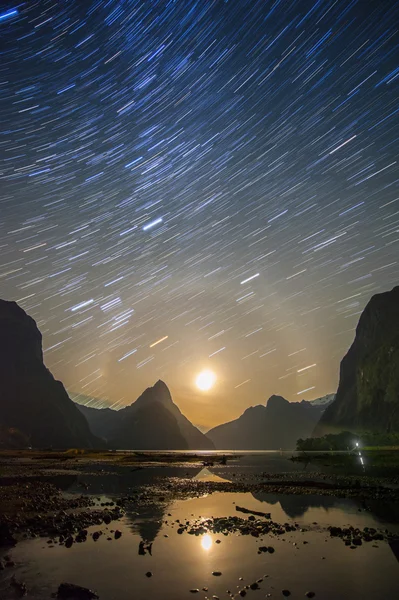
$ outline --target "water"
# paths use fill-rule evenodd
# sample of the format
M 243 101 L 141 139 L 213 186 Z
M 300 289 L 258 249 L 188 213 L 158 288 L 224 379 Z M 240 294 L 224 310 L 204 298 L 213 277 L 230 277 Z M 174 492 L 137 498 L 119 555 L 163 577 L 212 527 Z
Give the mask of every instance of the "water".
M 399 573 L 398 550 L 385 542 L 365 542 L 355 549 L 345 546 L 342 539 L 330 537 L 327 526 L 390 529 L 399 533 L 399 526 L 389 522 L 389 513 L 380 505 L 373 514 L 366 512 L 354 501 L 329 496 L 215 492 L 201 497 L 128 507 L 124 518 L 109 525 L 90 527 L 86 543 L 74 543 L 71 548 L 47 543 L 47 539 L 26 540 L 7 553 L 17 565 L 13 571 L 18 579 L 25 582 L 29 591 L 26 597 L 35 600 L 50 598 L 61 582 L 75 583 L 95 590 L 102 600 L 181 600 L 192 598 L 242 598 L 237 594 L 244 589 L 248 598 L 283 598 L 282 589 L 289 589 L 293 598 L 304 598 L 308 590 L 325 600 L 368 600 L 397 598 L 395 591 L 399 590 Z M 254 478 L 264 471 L 266 462 L 268 473 L 302 469 L 304 465 L 296 465 L 275 455 L 269 458 L 245 457 L 224 467 L 200 467 L 191 465 L 158 467 L 126 472 L 100 466 L 101 474 L 66 476 L 63 481 L 67 493 L 82 492 L 81 483 L 88 485 L 88 492 L 100 497 L 100 502 L 134 490 L 137 486 L 175 477 L 187 477 L 209 482 L 230 481 L 244 474 Z M 236 511 L 237 506 L 268 513 L 275 522 L 297 524 L 298 530 L 281 535 L 265 534 L 258 538 L 233 532 L 226 535 L 210 530 L 202 535 L 178 534 L 179 523 L 192 523 L 211 518 L 235 516 L 247 520 L 249 515 Z M 16 597 L 9 586 L 11 574 L 6 570 L 0 573 L 0 599 L 10 600 Z M 260 546 L 273 546 L 275 553 L 257 553 Z M 89 535 L 101 528 L 103 535 L 95 542 Z M 260 591 L 244 588 L 259 580 Z M 119 540 L 114 539 L 115 528 L 123 533 Z M 213 576 L 213 571 L 221 571 L 221 576 Z

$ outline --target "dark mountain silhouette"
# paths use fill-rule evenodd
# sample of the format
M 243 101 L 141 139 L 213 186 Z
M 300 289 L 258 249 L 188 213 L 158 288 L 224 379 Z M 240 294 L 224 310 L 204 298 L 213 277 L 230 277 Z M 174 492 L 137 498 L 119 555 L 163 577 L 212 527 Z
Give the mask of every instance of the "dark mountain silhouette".
M 12 431 L 17 430 L 22 439 L 26 438 L 33 447 L 52 447 L 56 448 L 85 447 L 102 447 L 103 443 L 92 434 L 85 418 L 70 399 L 61 382 L 56 381 L 43 362 L 42 343 L 42 336 L 34 320 L 14 302 L 0 300 L 0 425 L 2 430 Z
M 214 449 L 213 443 L 193 425 L 181 412 L 173 401 L 167 385 L 162 381 L 158 381 L 154 386 L 146 389 L 143 393 L 134 403 L 119 411 L 108 409 L 96 409 L 78 405 L 79 410 L 86 416 L 93 432 L 105 439 L 111 447 L 122 449 L 176 449 L 180 450 L 193 449 Z
M 391 433 L 399 431 L 399 285 L 390 291 L 373 296 L 365 308 L 359 320 L 354 341 L 341 363 L 339 385 L 335 400 L 326 410 L 314 432 L 315 436 L 347 430 L 362 430 Z
M 78 409 L 86 418 L 92 431 L 95 432 L 95 435 L 107 441 L 112 440 L 117 434 L 120 427 L 121 419 L 118 415 L 118 411 L 107 408 L 100 409 L 86 406 L 75 401 Z
M 217 449 L 265 450 L 278 449 L 294 449 L 298 438 L 309 437 L 325 408 L 325 404 L 319 405 L 306 401 L 291 403 L 280 396 L 272 395 L 265 406 L 261 405 L 248 408 L 238 419 L 216 427 L 208 431 L 207 435 L 214 443 Z

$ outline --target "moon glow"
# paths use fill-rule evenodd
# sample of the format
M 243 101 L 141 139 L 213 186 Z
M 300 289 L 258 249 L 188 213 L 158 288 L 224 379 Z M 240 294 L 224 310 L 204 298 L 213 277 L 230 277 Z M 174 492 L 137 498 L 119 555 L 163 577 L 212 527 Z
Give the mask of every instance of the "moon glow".
M 195 381 L 197 388 L 202 391 L 207 391 L 211 389 L 214 385 L 216 381 L 216 375 L 210 370 L 204 370 L 198 374 Z

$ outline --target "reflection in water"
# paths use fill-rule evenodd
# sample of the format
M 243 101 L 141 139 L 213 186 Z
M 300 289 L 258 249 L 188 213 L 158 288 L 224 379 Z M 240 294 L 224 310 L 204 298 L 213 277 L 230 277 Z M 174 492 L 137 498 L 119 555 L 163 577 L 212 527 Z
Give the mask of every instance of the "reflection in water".
M 134 511 L 117 523 L 122 535 L 117 541 L 109 534 L 116 525 L 102 526 L 103 534 L 95 543 L 90 534 L 99 527 L 90 527 L 87 542 L 74 544 L 69 549 L 62 545 L 49 545 L 38 539 L 22 542 L 8 552 L 17 566 L 13 569 L 16 579 L 26 582 L 31 600 L 50 598 L 62 580 L 94 589 L 102 600 L 124 600 L 128 598 L 160 600 L 187 600 L 192 589 L 209 588 L 208 597 L 226 597 L 226 589 L 230 589 L 236 599 L 244 586 L 260 581 L 259 598 L 272 594 L 273 598 L 281 597 L 281 589 L 290 589 L 293 598 L 302 597 L 311 589 L 323 600 L 372 600 L 393 597 L 391 591 L 398 588 L 398 563 L 387 543 L 365 544 L 353 550 L 346 548 L 341 539 L 331 537 L 317 528 L 307 527 L 279 536 L 271 533 L 258 538 L 251 535 L 223 535 L 206 532 L 202 535 L 177 534 L 180 524 L 195 521 L 199 523 L 210 518 L 237 516 L 236 506 L 244 506 L 251 510 L 264 510 L 270 506 L 273 520 L 284 522 L 285 516 L 281 507 L 281 499 L 275 495 L 276 503 L 256 500 L 250 493 L 214 493 L 206 496 L 173 502 L 167 507 L 168 517 L 156 525 L 161 529 L 154 542 L 144 542 L 136 532 L 146 533 L 135 521 L 144 517 Z M 311 507 L 305 517 L 308 523 L 317 520 L 320 526 L 349 523 L 357 527 L 376 526 L 371 514 L 350 512 L 350 501 L 347 506 L 342 505 L 328 513 Z M 0 597 L 10 599 L 10 574 L 7 569 L 0 572 Z M 273 546 L 275 551 L 266 555 L 259 551 L 260 546 Z M 148 572 L 154 573 L 152 578 L 145 577 Z M 213 576 L 218 571 L 221 577 Z
M 132 508 L 126 507 L 126 516 L 130 523 L 132 533 L 138 533 L 143 541 L 149 543 L 154 541 L 161 529 L 164 516 L 164 507 L 154 504 L 151 504 L 143 506 L 135 506 Z
M 212 537 L 208 534 L 203 534 L 205 535 L 201 536 L 201 544 L 202 548 L 206 551 L 209 551 L 212 546 Z
M 273 505 L 280 504 L 281 508 L 287 516 L 293 519 L 301 517 L 312 508 L 322 508 L 327 511 L 343 503 L 340 500 L 331 496 L 305 495 L 279 495 L 262 492 L 252 493 L 253 497 L 259 501 Z
M 208 482 L 229 482 L 232 480 L 224 478 L 223 478 L 211 472 L 208 468 L 205 467 L 200 470 L 200 472 L 195 475 L 192 479 L 197 481 Z

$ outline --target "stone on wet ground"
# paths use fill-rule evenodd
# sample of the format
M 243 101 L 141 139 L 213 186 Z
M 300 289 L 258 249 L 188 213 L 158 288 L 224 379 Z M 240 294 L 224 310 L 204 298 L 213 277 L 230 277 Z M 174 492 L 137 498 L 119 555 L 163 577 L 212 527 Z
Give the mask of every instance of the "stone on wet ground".
M 67 583 L 61 583 L 58 589 L 57 598 L 64 600 L 87 600 L 98 599 L 99 597 L 95 592 L 89 589 L 75 584 Z

